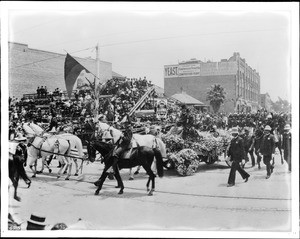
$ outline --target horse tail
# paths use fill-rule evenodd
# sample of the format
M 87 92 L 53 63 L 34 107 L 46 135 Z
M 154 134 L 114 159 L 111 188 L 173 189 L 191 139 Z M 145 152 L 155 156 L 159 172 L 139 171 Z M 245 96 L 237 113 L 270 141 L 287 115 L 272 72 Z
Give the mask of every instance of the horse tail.
M 155 159 L 156 157 L 156 162 L 157 172 L 159 177 L 163 177 L 164 173 L 163 166 L 163 162 L 162 155 L 160 151 L 161 150 L 159 150 L 155 148 L 153 148 Z

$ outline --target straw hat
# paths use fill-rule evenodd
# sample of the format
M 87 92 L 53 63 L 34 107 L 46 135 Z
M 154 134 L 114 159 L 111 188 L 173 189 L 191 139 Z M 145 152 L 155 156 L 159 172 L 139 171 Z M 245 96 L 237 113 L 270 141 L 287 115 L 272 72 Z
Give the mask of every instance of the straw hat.
M 16 138 L 14 139 L 17 141 L 23 141 L 28 139 L 21 134 L 23 133 L 18 133 Z
M 289 124 L 287 124 L 284 126 L 284 130 L 290 130 L 291 128 Z
M 264 130 L 271 131 L 271 127 L 268 125 L 266 125 L 264 129 Z
M 46 217 L 38 216 L 37 216 L 33 214 L 31 214 L 30 218 L 27 222 L 27 228 L 25 229 L 30 230 L 44 230 L 47 225 L 45 222 L 46 221 Z
M 236 133 L 238 134 L 239 132 L 238 133 L 238 128 L 237 127 L 233 127 L 231 130 L 231 134 Z

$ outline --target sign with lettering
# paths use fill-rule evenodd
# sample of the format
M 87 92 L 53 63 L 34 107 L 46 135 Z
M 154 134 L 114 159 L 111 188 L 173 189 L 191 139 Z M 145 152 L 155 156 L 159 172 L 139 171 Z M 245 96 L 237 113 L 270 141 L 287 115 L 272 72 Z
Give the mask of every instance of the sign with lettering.
M 169 66 L 165 66 L 164 69 L 164 76 L 165 78 L 169 78 L 178 77 L 178 65 L 167 65 Z
M 199 76 L 200 74 L 200 63 L 193 63 L 191 64 L 182 64 L 178 65 L 178 76 L 183 77 L 195 76 Z
M 191 63 L 189 64 L 170 65 L 164 67 L 164 76 L 165 78 L 184 77 L 199 76 L 200 74 L 200 63 Z

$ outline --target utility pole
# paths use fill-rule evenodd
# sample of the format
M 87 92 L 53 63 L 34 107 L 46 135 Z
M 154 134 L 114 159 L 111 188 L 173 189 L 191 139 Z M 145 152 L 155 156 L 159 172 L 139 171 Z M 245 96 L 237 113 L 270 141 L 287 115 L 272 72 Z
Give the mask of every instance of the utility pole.
M 94 86 L 95 104 L 94 120 L 96 121 L 98 120 L 99 108 L 99 98 L 98 94 L 97 89 L 99 83 L 100 75 L 100 67 L 99 50 L 99 43 L 97 43 L 96 50 L 96 76 L 98 77 L 94 77 Z

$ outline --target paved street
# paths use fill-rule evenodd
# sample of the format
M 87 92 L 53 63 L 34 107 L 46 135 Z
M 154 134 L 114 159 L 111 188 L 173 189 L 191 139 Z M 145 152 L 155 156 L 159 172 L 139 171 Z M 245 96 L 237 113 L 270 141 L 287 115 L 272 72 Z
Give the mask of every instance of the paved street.
M 245 168 L 251 176 L 246 184 L 237 173 L 236 186 L 231 188 L 226 187 L 229 172 L 229 168 L 222 162 L 211 165 L 202 164 L 195 175 L 187 177 L 181 177 L 174 170 L 165 171 L 165 177 L 156 179 L 156 190 L 152 197 L 146 195 L 146 187 L 147 177 L 142 169 L 133 182 L 129 180 L 128 170 L 121 170 L 125 186 L 124 195 L 117 195 L 118 189 L 114 188 L 116 181 L 107 179 L 102 190 L 98 196 L 93 195 L 96 188 L 92 183 L 97 179 L 102 171 L 103 166 L 98 161 L 92 164 L 84 165 L 84 179 L 80 182 L 77 177 L 72 176 L 70 181 L 65 181 L 63 177 L 57 180 L 54 174 L 43 173 L 33 179 L 32 185 L 28 190 L 24 182 L 20 182 L 19 193 L 23 202 L 11 201 L 9 209 L 18 222 L 23 221 L 22 228 L 26 229 L 26 221 L 32 213 L 46 215 L 47 223 L 53 225 L 59 222 L 63 222 L 72 227 L 78 226 L 76 222 L 80 218 L 84 221 L 84 225 L 79 226 L 88 229 L 141 229 L 146 230 L 150 229 L 165 230 L 199 230 L 216 231 L 220 230 L 281 231 L 290 231 L 291 213 L 291 204 L 290 187 L 291 175 L 287 171 L 287 164 L 281 165 L 279 155 L 276 155 L 274 172 L 269 180 L 265 179 L 266 171 L 264 165 L 259 171 L 257 167 L 251 168 L 249 163 Z M 53 161 L 53 172 L 57 171 L 57 161 Z M 12 199 L 12 189 L 9 195 Z

